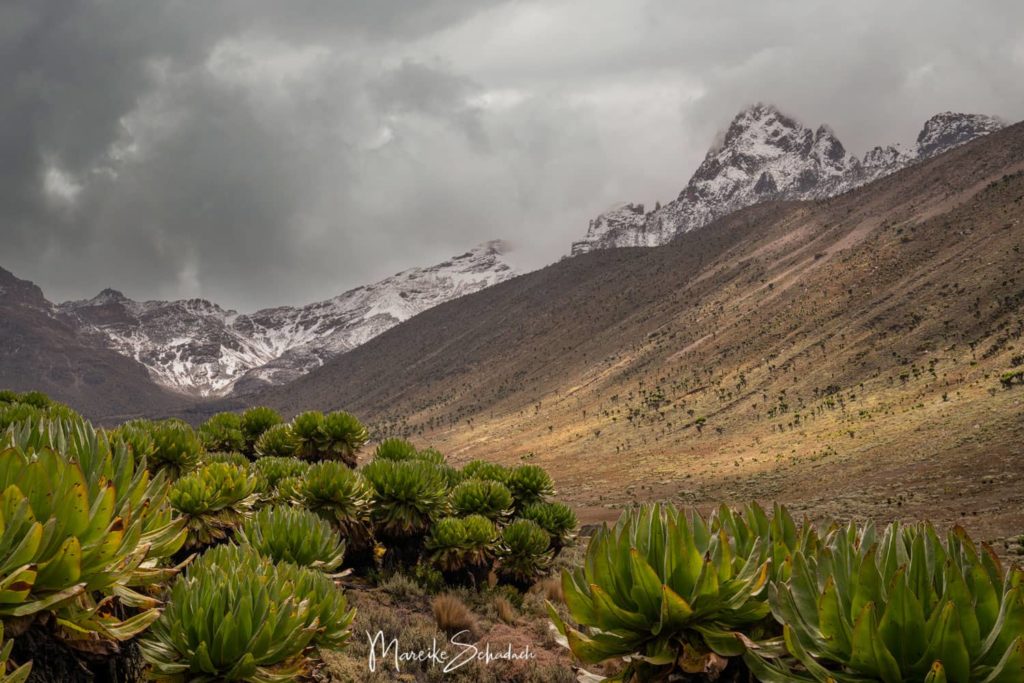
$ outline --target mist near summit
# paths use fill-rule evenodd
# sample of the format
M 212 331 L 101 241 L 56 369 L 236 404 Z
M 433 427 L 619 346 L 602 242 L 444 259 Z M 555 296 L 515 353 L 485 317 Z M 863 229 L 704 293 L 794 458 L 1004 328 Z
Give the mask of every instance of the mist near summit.
M 321 300 L 412 266 L 429 265 L 490 239 L 508 239 L 518 271 L 542 266 L 563 256 L 591 218 L 622 201 L 671 201 L 738 109 L 765 100 L 812 127 L 824 121 L 858 155 L 875 144 L 909 143 L 925 118 L 944 110 L 984 112 L 1013 121 L 1024 117 L 1018 79 L 1024 64 L 1024 7 L 1015 2 L 989 3 L 987 12 L 956 2 L 821 4 L 774 2 L 739 8 L 733 3 L 646 1 L 473 2 L 454 0 L 396 3 L 227 1 L 215 5 L 128 0 L 82 3 L 21 0 L 0 5 L 0 74 L 6 95 L 0 102 L 0 224 L 6 265 L 41 286 L 55 300 L 79 299 L 113 286 L 136 300 L 204 297 L 240 311 Z

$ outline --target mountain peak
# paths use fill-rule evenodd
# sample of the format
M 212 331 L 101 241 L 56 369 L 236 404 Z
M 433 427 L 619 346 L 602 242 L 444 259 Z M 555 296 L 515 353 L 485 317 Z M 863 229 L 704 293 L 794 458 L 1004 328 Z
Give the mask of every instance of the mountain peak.
M 87 330 L 98 334 L 107 346 L 144 364 L 158 383 L 189 394 L 222 395 L 234 390 L 293 380 L 333 356 L 348 351 L 406 319 L 433 306 L 508 279 L 516 273 L 501 257 L 511 249 L 509 243 L 492 239 L 434 266 L 411 268 L 375 283 L 354 288 L 330 299 L 298 307 L 284 306 L 240 315 L 202 298 L 136 302 L 114 289 L 105 289 L 92 299 L 61 304 L 61 313 Z
M 511 243 L 501 239 L 493 239 L 479 244 L 471 250 L 471 253 L 475 253 L 491 255 L 505 255 L 513 250 Z
M 104 289 L 91 299 L 87 300 L 90 305 L 103 305 L 111 303 L 123 303 L 130 300 L 120 291 L 109 287 Z
M 919 158 L 929 158 L 978 137 L 997 131 L 1007 125 L 1000 118 L 986 115 L 959 113 L 948 111 L 934 115 L 926 121 L 917 138 L 917 149 Z
M 26 305 L 37 308 L 48 309 L 52 306 L 46 299 L 41 289 L 33 282 L 19 278 L 9 271 L 0 266 L 0 297 L 14 303 Z
M 741 146 L 745 143 L 763 143 L 784 146 L 789 144 L 788 140 L 795 135 L 803 135 L 809 132 L 794 119 L 783 114 L 775 106 L 758 103 L 743 110 L 734 117 L 725 135 L 722 148 Z
M 754 121 L 761 121 L 773 119 L 779 119 L 784 121 L 789 125 L 798 125 L 793 119 L 785 115 L 773 104 L 761 102 L 757 102 L 742 109 L 733 117 L 732 124 Z
M 717 218 L 762 201 L 775 200 L 811 200 L 834 196 L 894 172 L 910 164 L 937 154 L 1003 127 L 1001 120 L 989 116 L 946 112 L 929 118 L 918 137 L 916 154 L 909 154 L 898 146 L 876 147 L 866 153 L 862 160 L 850 155 L 830 126 L 823 124 L 812 130 L 770 104 L 756 103 L 736 113 L 722 139 L 710 148 L 703 161 L 675 200 L 648 214 L 618 207 L 591 220 L 585 239 L 572 243 L 572 255 L 578 255 L 599 248 L 662 245 L 682 233 L 703 227 Z

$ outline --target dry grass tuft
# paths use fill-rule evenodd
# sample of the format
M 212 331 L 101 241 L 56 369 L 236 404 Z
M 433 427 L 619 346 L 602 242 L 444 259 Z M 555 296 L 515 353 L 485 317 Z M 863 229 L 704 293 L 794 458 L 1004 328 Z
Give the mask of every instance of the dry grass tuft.
M 503 622 L 510 625 L 515 624 L 517 617 L 517 613 L 511 602 L 503 596 L 497 596 L 493 601 L 493 605 L 498 618 Z
M 396 572 L 382 581 L 379 585 L 381 589 L 391 595 L 401 599 L 418 598 L 423 597 L 425 592 L 421 586 L 412 579 L 400 572 Z
M 564 602 L 564 597 L 561 580 L 556 576 L 549 576 L 539 581 L 533 586 L 531 590 L 540 594 L 546 599 L 555 603 L 560 603 Z
M 449 594 L 443 594 L 434 598 L 431 603 L 432 611 L 438 628 L 451 635 L 467 630 L 474 639 L 479 637 L 479 626 L 476 618 L 472 611 L 456 596 Z

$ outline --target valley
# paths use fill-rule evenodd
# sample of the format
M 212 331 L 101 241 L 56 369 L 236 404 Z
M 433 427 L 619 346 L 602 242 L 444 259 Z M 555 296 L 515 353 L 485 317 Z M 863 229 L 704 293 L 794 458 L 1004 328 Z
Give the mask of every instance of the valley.
M 415 269 L 319 304 L 240 315 L 204 301 L 136 302 L 111 289 L 92 299 L 53 305 L 30 283 L 9 276 L 2 298 L 11 338 L 34 341 L 12 345 L 5 362 L 6 383 L 24 391 L 30 377 L 53 376 L 46 389 L 104 423 L 141 415 L 177 414 L 196 424 L 215 411 L 266 403 L 289 415 L 309 409 L 349 409 L 371 424 L 376 437 L 403 436 L 435 446 L 460 463 L 479 457 L 504 463 L 535 462 L 552 470 L 561 491 L 587 522 L 615 519 L 622 507 L 640 500 L 665 499 L 704 507 L 720 501 L 779 500 L 813 516 L 934 519 L 941 524 L 960 523 L 1010 553 L 1021 552 L 1024 391 L 999 381 L 1003 373 L 1024 366 L 1024 271 L 1020 252 L 1024 247 L 1024 128 L 1019 124 L 984 135 L 985 118 L 950 115 L 922 131 L 917 159 L 857 188 L 809 201 L 769 200 L 728 213 L 657 248 L 596 248 L 519 277 L 502 261 L 503 244 L 489 243 L 434 267 Z M 68 370 L 55 368 L 50 346 L 68 345 Z M 121 382 L 119 391 L 90 390 L 96 378 Z M 781 126 L 775 109 L 754 108 L 736 119 L 759 113 Z M 735 134 L 736 141 L 765 133 L 751 127 Z M 643 210 L 628 206 L 623 212 L 643 219 Z
M 816 516 L 929 517 L 942 524 L 959 523 L 1010 551 L 1024 524 L 1020 444 L 1024 433 L 1024 393 L 1000 384 L 999 375 L 1021 360 L 1024 325 L 1024 126 L 1019 124 L 838 197 L 809 203 L 768 203 L 744 209 L 660 248 L 597 250 L 431 309 L 291 384 L 262 391 L 257 398 L 287 411 L 346 406 L 369 420 L 381 435 L 400 434 L 431 443 L 457 461 L 482 457 L 506 463 L 535 462 L 551 469 L 561 492 L 588 521 L 615 518 L 620 507 L 638 500 L 665 498 L 706 506 L 714 501 L 780 500 Z
M 15 2 L 0 4 L 0 176 L 0 683 L 1024 683 L 1024 97 L 1024 3 L 864 3 L 496 2 L 337 3 Z

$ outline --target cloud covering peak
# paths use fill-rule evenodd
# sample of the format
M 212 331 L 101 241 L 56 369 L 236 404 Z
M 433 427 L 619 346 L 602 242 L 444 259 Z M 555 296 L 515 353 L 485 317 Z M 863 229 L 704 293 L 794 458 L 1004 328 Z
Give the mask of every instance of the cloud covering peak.
M 1024 62 L 1024 7 L 1010 0 L 971 6 L 956 2 L 854 3 L 775 2 L 749 6 L 653 0 L 557 0 L 550 2 L 481 2 L 477 0 L 398 2 L 231 0 L 216 2 L 13 0 L 0 7 L 0 231 L 4 244 L 0 265 L 41 284 L 51 297 L 71 300 L 111 285 L 137 299 L 203 296 L 239 310 L 322 299 L 410 266 L 434 262 L 497 234 L 514 241 L 526 268 L 559 258 L 600 209 L 623 199 L 665 200 L 675 195 L 734 112 L 753 101 L 771 102 L 805 120 L 828 121 L 858 153 L 879 142 L 910 141 L 926 118 L 946 109 L 992 113 L 1013 121 L 1024 117 L 1018 81 Z

